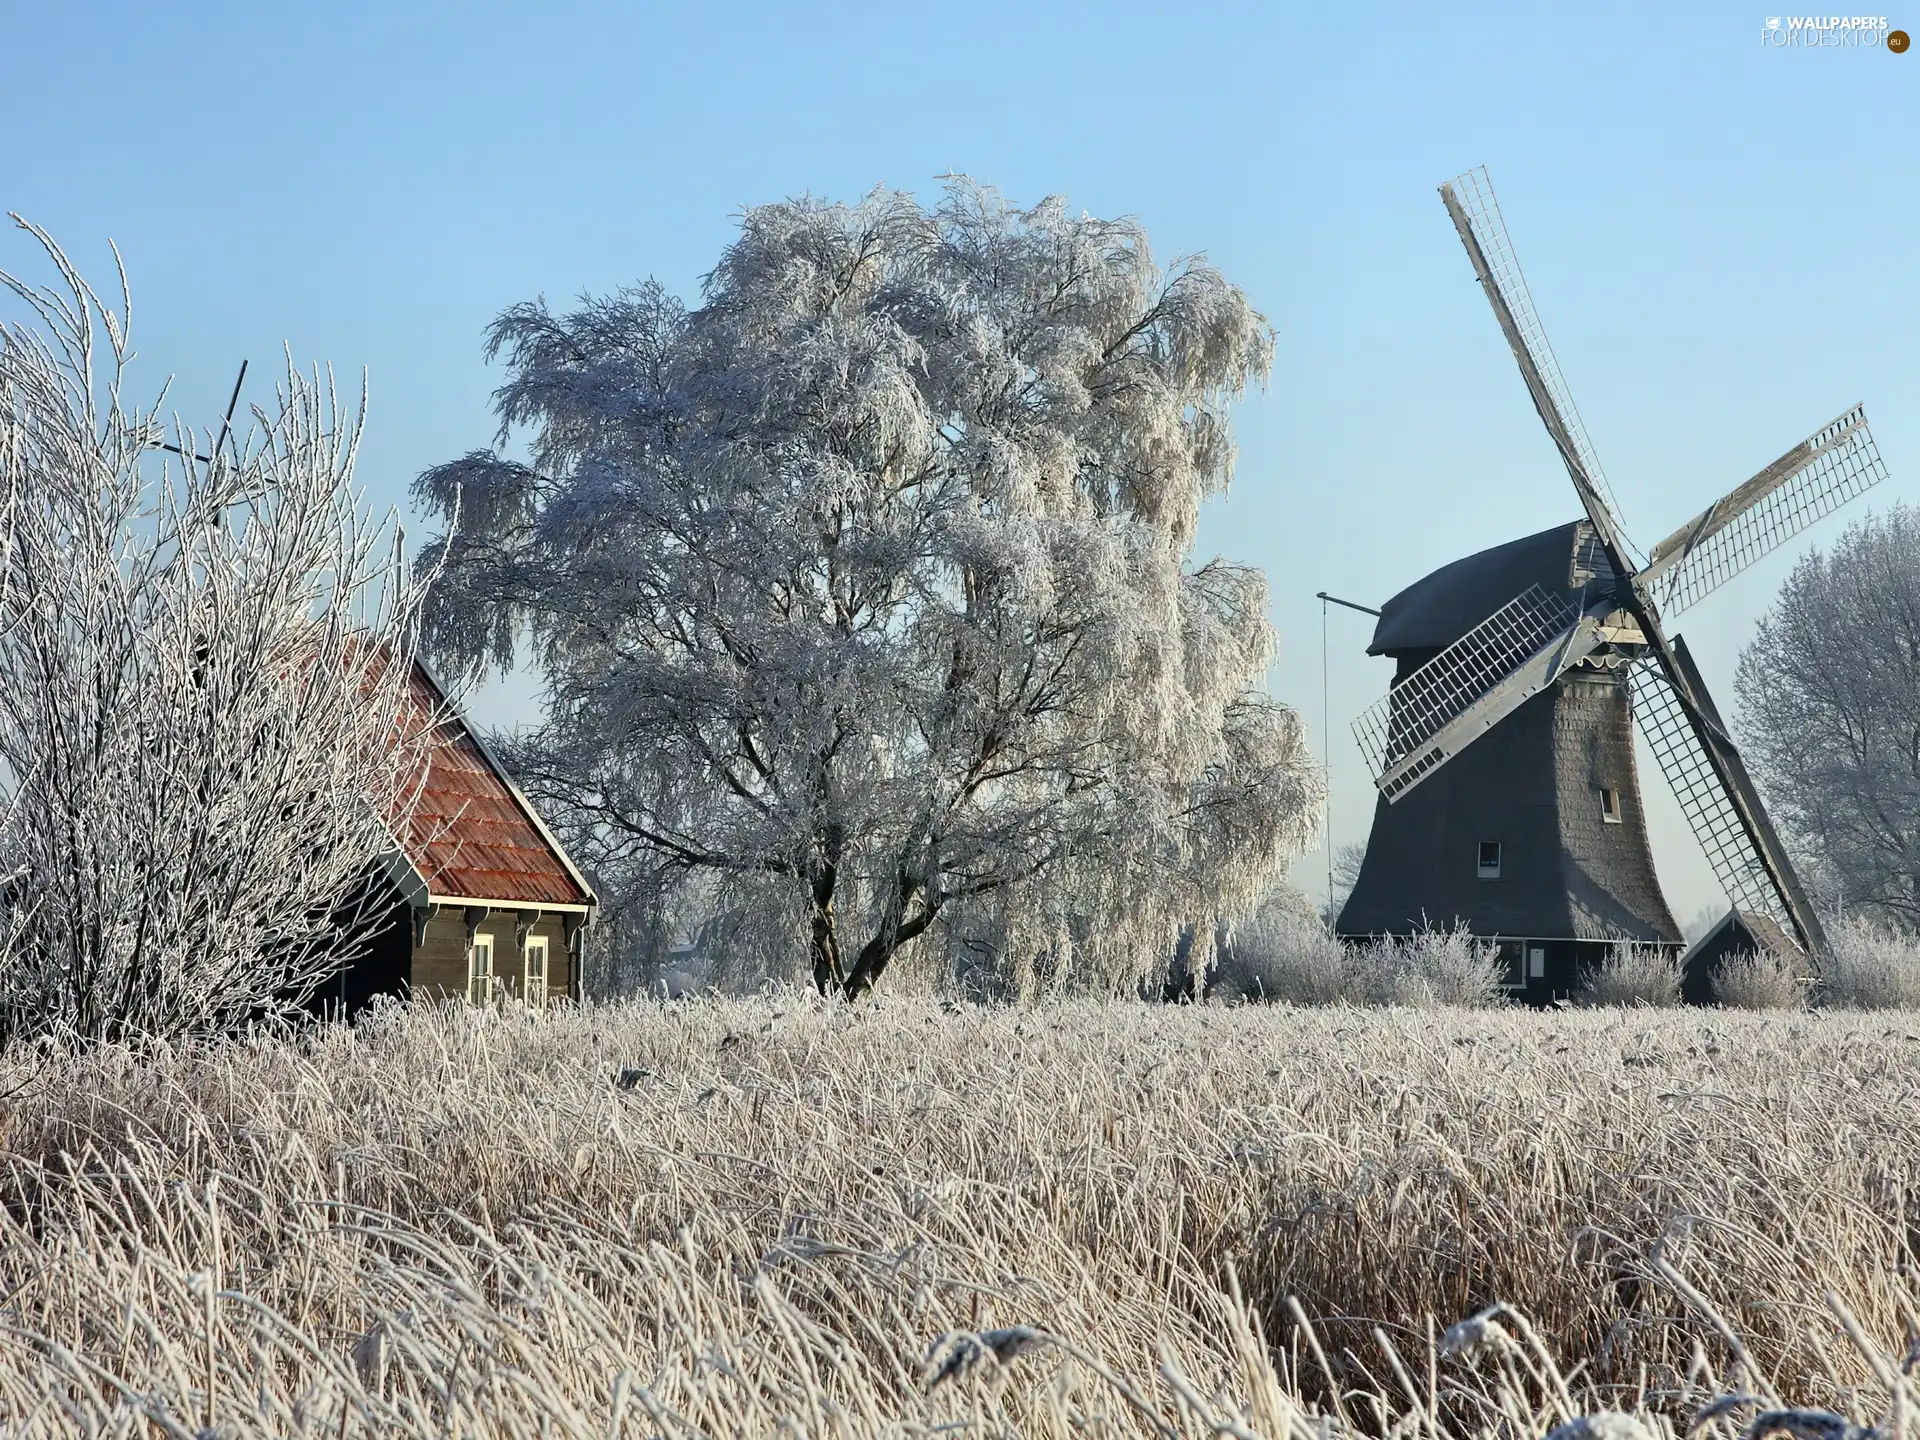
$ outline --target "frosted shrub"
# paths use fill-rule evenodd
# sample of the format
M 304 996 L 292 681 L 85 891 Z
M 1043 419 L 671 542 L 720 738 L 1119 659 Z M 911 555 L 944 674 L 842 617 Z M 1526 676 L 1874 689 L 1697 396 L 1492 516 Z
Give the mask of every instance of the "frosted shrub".
M 396 523 L 366 506 L 353 478 L 360 420 L 337 404 L 329 382 L 288 369 L 275 402 L 242 431 L 195 432 L 134 404 L 125 278 L 116 310 L 85 284 L 49 236 L 32 230 L 60 281 L 45 289 L 0 271 L 0 292 L 37 321 L 0 330 L 0 870 L 10 876 L 1 892 L 0 1037 L 176 1038 L 236 1030 L 299 1008 L 384 922 L 391 899 L 384 883 L 366 884 L 375 860 L 411 829 L 415 793 L 438 723 L 412 686 L 408 657 L 429 572 L 409 581 Z M 177 464 L 161 448 L 212 458 Z
M 1713 995 L 1722 1006 L 1745 1010 L 1801 1009 L 1805 1005 L 1806 989 L 1799 975 L 1800 966 L 1790 959 L 1765 948 L 1753 953 L 1741 952 L 1725 957 L 1713 979 Z
M 1369 979 L 1369 999 L 1386 1005 L 1487 1007 L 1501 1003 L 1505 998 L 1497 949 L 1491 942 L 1476 939 L 1463 925 L 1449 929 L 1429 928 L 1405 940 L 1377 939 L 1356 960 L 1362 974 Z
M 1682 977 L 1680 952 L 1672 948 L 1621 941 L 1612 946 L 1600 964 L 1583 978 L 1575 994 L 1581 1003 L 1594 1006 L 1671 1006 L 1679 1003 Z
M 1505 999 L 1497 948 L 1461 927 L 1425 930 L 1407 939 L 1381 937 L 1363 946 L 1342 944 L 1320 920 L 1283 903 L 1272 903 L 1236 931 L 1213 981 L 1213 993 L 1307 1005 L 1491 1006 Z
M 1838 921 L 1828 929 L 1830 956 L 1820 967 L 1817 990 L 1821 1002 L 1840 1008 L 1863 1009 L 1920 1008 L 1920 942 L 1910 935 L 1870 919 L 1855 918 Z
M 1307 1005 L 1324 1005 L 1362 1001 L 1366 998 L 1354 955 L 1317 918 L 1280 903 L 1272 903 L 1236 930 L 1211 987 L 1213 993 Z

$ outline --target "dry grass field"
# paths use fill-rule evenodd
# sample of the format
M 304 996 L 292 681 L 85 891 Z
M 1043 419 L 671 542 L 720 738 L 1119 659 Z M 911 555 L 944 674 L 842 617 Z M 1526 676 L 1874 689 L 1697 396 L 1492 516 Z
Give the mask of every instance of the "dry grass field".
M 0 1252 L 0 1434 L 167 1436 L 1279 1435 L 1528 1436 L 1582 1413 L 1625 1409 L 1667 1434 L 1727 1389 L 1902 1429 L 1920 1242 L 1920 1016 L 1238 1008 L 1084 1004 L 988 1010 L 891 1000 L 856 1008 L 788 997 L 552 1011 L 393 1010 L 354 1030 L 162 1055 L 18 1053 L 6 1058 Z M 1439 1332 L 1497 1300 L 1520 1313 L 1442 1345 Z M 1751 1409 L 1712 1424 L 1734 1434 Z

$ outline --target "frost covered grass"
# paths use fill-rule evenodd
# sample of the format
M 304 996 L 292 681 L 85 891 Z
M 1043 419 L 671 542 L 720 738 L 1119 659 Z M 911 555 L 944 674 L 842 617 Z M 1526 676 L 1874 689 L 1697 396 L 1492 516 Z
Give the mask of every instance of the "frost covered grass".
M 1680 1003 L 1682 976 L 1680 952 L 1656 946 L 1621 943 L 1613 945 L 1601 963 L 1585 978 L 1576 993 L 1581 1003 L 1600 1006 L 1670 1006 Z
M 1505 998 L 1495 946 L 1461 929 L 1430 929 L 1405 939 L 1382 938 L 1363 945 L 1347 945 L 1336 939 L 1317 918 L 1282 905 L 1268 907 L 1236 930 L 1209 985 L 1214 994 L 1303 1005 L 1442 1005 L 1481 1007 L 1498 1004 Z
M 1850 918 L 1829 927 L 1830 957 L 1822 964 L 1818 978 L 1818 997 L 1823 1004 L 1852 1009 L 1920 1008 L 1920 943 L 1912 936 L 1865 918 Z
M 1873 1350 L 1897 1355 L 1915 1313 L 1912 1248 L 1920 1204 L 1904 1159 L 1920 1150 L 1920 1024 L 1910 1017 L 1065 1004 L 1002 1010 L 895 1001 L 860 1007 L 777 997 L 526 1013 L 396 1009 L 353 1031 L 159 1054 L 16 1052 L 0 1060 L 7 1162 L 0 1174 L 0 1426 L 7 1434 L 640 1436 L 961 1434 L 1538 1436 L 1576 1414 L 1625 1409 L 1662 1434 L 1724 1390 L 1881 1420 L 1896 1369 L 1848 1342 L 1852 1322 Z M 1442 1332 L 1497 1300 L 1517 1308 L 1471 1344 Z

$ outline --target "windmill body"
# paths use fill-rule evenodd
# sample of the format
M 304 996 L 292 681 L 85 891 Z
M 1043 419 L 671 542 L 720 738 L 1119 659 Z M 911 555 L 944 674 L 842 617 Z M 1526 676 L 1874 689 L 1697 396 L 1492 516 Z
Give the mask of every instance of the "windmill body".
M 1378 799 L 1365 861 L 1336 925 L 1342 937 L 1407 936 L 1423 927 L 1460 925 L 1497 942 L 1507 983 L 1516 995 L 1541 1002 L 1565 993 L 1617 937 L 1678 948 L 1682 940 L 1654 874 L 1635 764 L 1627 671 L 1645 653 L 1622 632 L 1621 641 L 1601 646 L 1516 707 L 1452 761 L 1395 800 Z M 1579 563 L 1592 552 L 1590 526 L 1576 521 L 1455 561 L 1398 594 L 1384 606 L 1369 652 L 1395 661 L 1395 682 L 1404 681 L 1468 634 L 1503 601 L 1536 587 L 1581 608 L 1618 588 L 1619 578 L 1603 560 L 1591 571 Z
M 1390 692 L 1354 724 L 1380 795 L 1365 863 L 1336 926 L 1344 936 L 1405 935 L 1423 926 L 1459 923 L 1501 942 L 1510 982 L 1532 999 L 1565 992 L 1588 960 L 1616 939 L 1671 946 L 1680 940 L 1652 870 L 1630 733 L 1637 723 L 1733 907 L 1794 942 L 1814 962 L 1826 951 L 1819 920 L 1686 645 L 1666 620 L 1886 476 L 1862 409 L 1856 406 L 1821 428 L 1639 557 L 1632 547 L 1536 312 L 1484 169 L 1441 186 L 1442 199 L 1586 518 L 1454 561 L 1402 592 L 1383 609 L 1370 651 L 1396 660 Z

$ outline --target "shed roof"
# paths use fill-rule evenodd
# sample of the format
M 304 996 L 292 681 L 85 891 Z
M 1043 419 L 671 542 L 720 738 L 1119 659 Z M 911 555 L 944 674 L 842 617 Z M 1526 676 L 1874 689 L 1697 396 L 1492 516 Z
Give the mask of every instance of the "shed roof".
M 1536 584 L 1553 595 L 1578 596 L 1580 588 L 1569 585 L 1574 547 L 1583 522 L 1573 521 L 1474 554 L 1437 569 L 1385 602 L 1368 653 L 1377 655 L 1443 648 L 1461 637 L 1501 607 Z M 1592 558 L 1596 571 L 1593 587 L 1602 591 L 1616 588 L 1617 578 L 1601 547 L 1594 546 Z
M 399 839 L 405 858 L 427 888 L 429 901 L 449 897 L 531 906 L 591 906 L 596 899 L 558 842 L 539 819 L 528 800 L 448 702 L 443 688 L 416 662 L 410 687 L 422 717 L 438 717 L 436 742 L 427 750 L 426 768 L 414 810 Z
M 1682 958 L 1682 995 L 1691 1003 L 1709 1004 L 1717 999 L 1714 981 L 1722 966 L 1735 954 L 1769 952 L 1803 970 L 1808 963 L 1796 940 L 1771 916 L 1760 911 L 1733 909 L 1688 948 Z

